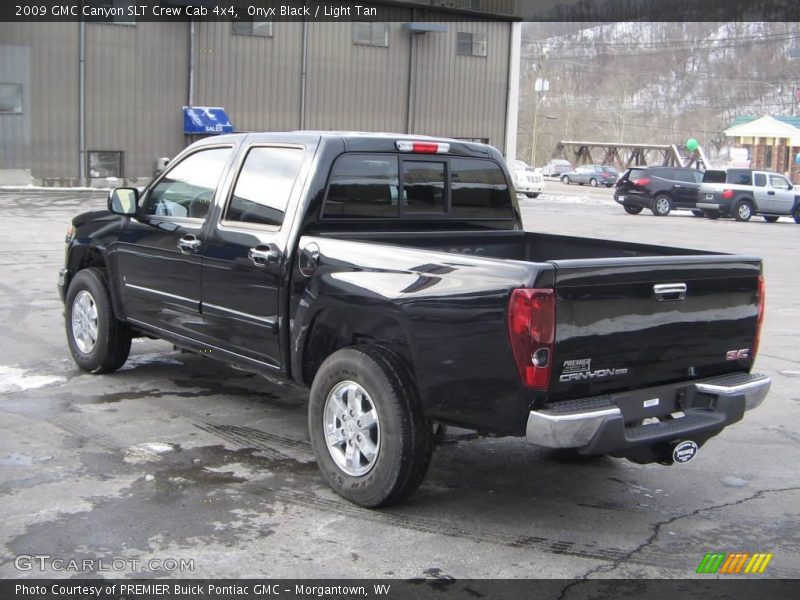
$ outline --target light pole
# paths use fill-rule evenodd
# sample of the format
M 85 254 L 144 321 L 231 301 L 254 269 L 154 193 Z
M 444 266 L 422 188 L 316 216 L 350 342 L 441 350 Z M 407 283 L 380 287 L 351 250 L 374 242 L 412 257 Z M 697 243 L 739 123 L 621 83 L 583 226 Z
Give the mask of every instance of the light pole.
M 534 81 L 534 91 L 537 95 L 536 99 L 531 137 L 531 160 L 530 164 L 534 169 L 536 166 L 536 142 L 538 123 L 538 119 L 539 107 L 544 95 L 549 89 L 549 80 L 539 77 Z

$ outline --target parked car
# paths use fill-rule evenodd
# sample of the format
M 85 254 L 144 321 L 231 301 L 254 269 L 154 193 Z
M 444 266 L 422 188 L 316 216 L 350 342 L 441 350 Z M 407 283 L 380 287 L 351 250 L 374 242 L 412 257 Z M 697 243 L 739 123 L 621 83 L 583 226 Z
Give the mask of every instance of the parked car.
M 564 173 L 560 176 L 561 182 L 565 184 L 577 183 L 581 185 L 588 184 L 594 187 L 601 185 L 608 187 L 612 186 L 616 183 L 619 176 L 617 169 L 611 166 L 599 165 L 582 165 L 571 171 Z
M 513 176 L 514 186 L 517 192 L 525 194 L 529 198 L 537 198 L 544 188 L 544 180 L 540 169 L 535 169 L 520 160 L 514 160 Z
M 107 210 L 83 213 L 72 220 L 58 286 L 65 308 L 66 339 L 79 368 L 94 374 L 114 372 L 127 361 L 132 338 L 150 336 L 309 390 L 309 437 L 322 477 L 341 496 L 368 508 L 395 503 L 412 493 L 424 478 L 432 454 L 434 423 L 450 424 L 492 434 L 524 436 L 530 443 L 593 455 L 625 456 L 637 462 L 687 463 L 704 443 L 763 401 L 771 379 L 751 372 L 756 355 L 765 300 L 760 258 L 524 231 L 508 167 L 492 146 L 451 140 L 387 134 L 287 132 L 220 135 L 196 142 L 181 152 L 141 194 L 134 188 L 118 188 L 109 194 Z
M 773 172 L 738 168 L 725 170 L 708 170 L 704 175 L 700 191 L 700 199 L 697 206 L 710 218 L 717 218 L 721 216 L 732 216 L 739 221 L 747 221 L 754 215 L 762 215 L 767 222 L 775 222 L 782 216 L 792 216 L 796 223 L 800 224 L 800 191 L 783 175 Z
M 617 181 L 614 197 L 615 201 L 622 205 L 626 212 L 633 215 L 638 214 L 645 208 L 649 209 L 657 216 L 666 216 L 673 210 L 691 210 L 697 216 L 702 216 L 702 212 L 697 208 L 698 194 L 703 175 L 701 171 L 692 168 L 643 166 L 628 168 Z
M 549 177 L 560 177 L 561 174 L 572 171 L 572 166 L 569 161 L 561 159 L 552 159 L 543 168 L 543 175 Z

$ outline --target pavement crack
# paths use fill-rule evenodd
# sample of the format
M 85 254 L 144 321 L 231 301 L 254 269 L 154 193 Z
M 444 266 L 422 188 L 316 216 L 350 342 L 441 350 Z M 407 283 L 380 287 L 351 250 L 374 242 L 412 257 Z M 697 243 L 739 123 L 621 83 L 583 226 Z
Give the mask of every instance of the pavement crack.
M 711 511 L 740 505 L 744 503 L 761 498 L 768 494 L 800 491 L 800 486 L 759 490 L 751 495 L 738 500 L 696 509 L 690 512 L 671 517 L 653 524 L 651 533 L 641 544 L 618 557 L 614 558 L 608 563 L 604 563 L 591 568 L 581 575 L 562 589 L 556 600 L 563 600 L 571 589 L 588 580 L 592 575 L 600 573 L 608 573 L 615 570 L 621 565 L 643 551 L 654 543 L 661 533 L 662 528 L 682 519 L 696 516 Z

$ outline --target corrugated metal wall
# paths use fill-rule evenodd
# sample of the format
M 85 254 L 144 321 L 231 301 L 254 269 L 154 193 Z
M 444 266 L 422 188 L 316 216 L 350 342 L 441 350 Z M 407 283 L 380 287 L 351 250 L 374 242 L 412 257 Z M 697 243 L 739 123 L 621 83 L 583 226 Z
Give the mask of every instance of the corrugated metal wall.
M 394 132 L 405 132 L 408 94 L 410 32 L 402 29 L 402 20 L 410 20 L 410 10 L 401 15 L 398 10 L 397 21 L 388 23 L 388 48 L 353 44 L 353 22 L 309 24 L 309 47 L 306 128 Z
M 172 157 L 184 146 L 182 132 L 183 123 L 181 108 L 188 101 L 188 23 L 142 22 L 134 26 L 93 23 L 86 23 L 86 151 L 124 151 L 124 175 L 128 177 L 151 176 L 155 168 L 155 158 L 162 156 Z
M 30 77 L 30 48 L 25 45 L 10 45 L 2 44 L 0 48 L 0 84 L 15 84 L 21 86 L 22 94 L 22 113 L 16 114 L 0 113 L 0 169 L 15 169 L 29 168 L 31 160 L 31 126 Z M 7 40 L 0 30 L 0 40 Z
M 352 22 L 308 22 L 305 128 L 406 132 L 412 34 L 416 48 L 412 133 L 488 139 L 494 145 L 503 148 L 511 23 L 490 21 L 444 22 L 448 32 L 410 33 L 402 24 L 413 19 L 411 8 L 397 8 L 389 27 L 389 48 L 353 45 Z M 140 22 L 133 26 L 98 23 L 86 23 L 86 151 L 123 151 L 125 177 L 152 177 L 157 157 L 175 155 L 184 145 L 181 107 L 188 103 L 189 24 Z M 228 22 L 196 22 L 194 51 L 195 61 L 193 104 L 200 106 L 223 106 L 238 131 L 299 129 L 303 23 L 275 22 L 271 37 L 234 35 Z M 30 79 L 29 109 L 31 152 L 16 132 L 3 147 L 3 155 L 21 156 L 36 178 L 78 178 L 78 93 L 79 23 L 0 23 L 0 37 L 5 45 L 29 47 Z M 458 31 L 488 34 L 488 57 L 459 56 L 455 52 Z M 429 22 L 443 15 L 428 9 L 424 19 Z M 10 61 L 15 50 L 2 56 L 4 61 Z
M 273 37 L 264 37 L 233 34 L 231 22 L 203 22 L 197 24 L 195 55 L 196 62 L 194 103 L 199 106 L 222 106 L 238 131 L 296 130 L 300 123 L 300 81 L 302 46 L 302 22 L 285 22 L 273 23 Z
M 447 33 L 430 33 L 418 37 L 416 53 L 416 88 L 413 133 L 473 138 L 488 138 L 491 144 L 502 150 L 505 140 L 505 118 L 507 97 L 509 48 L 511 25 L 506 22 L 443 22 L 448 28 Z M 487 33 L 487 57 L 456 55 L 457 32 Z
M 78 23 L 56 22 L 29 22 L 25 23 L 0 23 L 0 37 L 4 44 L 29 47 L 30 73 L 30 85 L 23 92 L 24 97 L 28 97 L 31 132 L 31 147 L 29 163 L 21 166 L 31 169 L 34 177 L 78 177 L 78 28 Z M 21 156 L 26 152 L 23 148 L 15 147 L 10 151 Z

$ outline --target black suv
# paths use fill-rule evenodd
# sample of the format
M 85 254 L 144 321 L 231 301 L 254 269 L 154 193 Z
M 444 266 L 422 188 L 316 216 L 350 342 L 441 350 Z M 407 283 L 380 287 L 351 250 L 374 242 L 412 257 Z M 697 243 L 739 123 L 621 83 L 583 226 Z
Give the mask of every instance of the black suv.
M 704 216 L 697 208 L 699 188 L 703 175 L 701 171 L 692 168 L 670 167 L 643 167 L 629 167 L 616 183 L 615 201 L 622 205 L 628 214 L 638 214 L 645 208 L 649 209 L 657 216 L 665 216 L 675 209 L 691 210 L 697 216 Z

